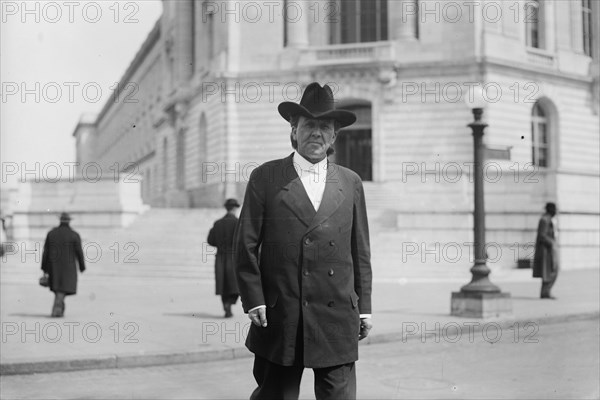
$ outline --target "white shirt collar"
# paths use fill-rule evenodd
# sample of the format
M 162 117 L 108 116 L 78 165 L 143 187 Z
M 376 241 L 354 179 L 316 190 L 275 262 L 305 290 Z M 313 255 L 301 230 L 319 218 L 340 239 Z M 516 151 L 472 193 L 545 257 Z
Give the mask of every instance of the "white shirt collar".
M 325 171 L 327 168 L 327 163 L 328 161 L 326 157 L 318 163 L 314 164 L 309 161 L 302 156 L 295 150 L 293 157 L 293 161 L 295 168 L 303 171 L 314 172 Z

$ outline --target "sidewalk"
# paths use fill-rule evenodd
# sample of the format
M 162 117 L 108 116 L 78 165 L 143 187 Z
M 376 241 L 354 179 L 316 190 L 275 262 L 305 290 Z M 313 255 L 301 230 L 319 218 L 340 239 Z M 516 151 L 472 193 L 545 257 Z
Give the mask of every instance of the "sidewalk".
M 237 302 L 232 319 L 222 319 L 220 297 L 215 296 L 209 266 L 204 266 L 199 278 L 187 279 L 173 271 L 166 271 L 162 274 L 148 274 L 143 266 L 91 267 L 80 278 L 77 296 L 67 297 L 65 319 L 49 319 L 53 294 L 36 283 L 40 275 L 39 265 L 12 263 L 10 259 L 0 267 L 0 287 L 2 335 L 0 362 L 2 375 L 98 368 L 118 368 L 239 358 L 252 355 L 244 348 L 244 339 L 250 323 Z M 562 271 L 553 291 L 558 300 L 539 300 L 540 279 L 531 279 L 531 270 L 498 271 L 491 275 L 491 280 L 512 295 L 513 315 L 500 320 L 482 320 L 450 317 L 450 292 L 458 291 L 470 276 L 466 267 L 465 277 L 438 279 L 434 276 L 425 276 L 419 279 L 389 278 L 389 274 L 374 270 L 373 305 L 373 331 L 360 345 L 398 340 L 417 340 L 426 336 L 457 335 L 457 328 L 466 335 L 470 329 L 476 332 L 488 327 L 500 334 L 534 335 L 540 324 L 582 318 L 599 318 L 599 269 Z

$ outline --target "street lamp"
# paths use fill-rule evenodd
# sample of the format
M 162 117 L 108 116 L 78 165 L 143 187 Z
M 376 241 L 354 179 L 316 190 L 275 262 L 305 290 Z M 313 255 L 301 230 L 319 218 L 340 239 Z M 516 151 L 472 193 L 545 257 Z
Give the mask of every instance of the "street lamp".
M 466 101 L 474 116 L 474 121 L 466 126 L 471 128 L 474 140 L 474 207 L 473 218 L 474 240 L 474 264 L 471 268 L 472 278 L 471 282 L 463 286 L 459 292 L 453 292 L 451 299 L 451 315 L 469 317 L 488 317 L 505 315 L 512 313 L 512 306 L 509 293 L 503 293 L 498 286 L 492 284 L 489 278 L 490 270 L 486 262 L 487 258 L 485 232 L 484 184 L 483 173 L 485 148 L 483 141 L 484 129 L 489 125 L 481 120 L 485 104 L 482 97 L 469 96 Z

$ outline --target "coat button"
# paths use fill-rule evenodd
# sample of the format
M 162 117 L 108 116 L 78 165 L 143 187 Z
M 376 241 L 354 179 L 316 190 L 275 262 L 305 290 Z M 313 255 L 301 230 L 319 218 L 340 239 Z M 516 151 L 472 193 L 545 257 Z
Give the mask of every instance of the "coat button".
M 310 273 L 306 270 L 304 270 L 303 273 L 304 276 L 308 276 L 309 274 Z
M 330 301 L 328 304 L 329 307 L 332 307 L 336 304 L 335 303 L 334 301 Z
M 303 306 L 308 306 L 308 301 L 304 300 L 306 301 L 303 301 L 303 304 L 302 302 Z
M 312 242 L 310 238 L 311 237 L 306 237 L 304 241 L 305 245 L 310 245 Z
M 332 239 L 329 243 L 330 246 L 334 246 L 335 244 L 335 243 Z
M 329 277 L 330 276 L 333 276 L 334 274 L 334 272 L 331 268 L 328 272 Z

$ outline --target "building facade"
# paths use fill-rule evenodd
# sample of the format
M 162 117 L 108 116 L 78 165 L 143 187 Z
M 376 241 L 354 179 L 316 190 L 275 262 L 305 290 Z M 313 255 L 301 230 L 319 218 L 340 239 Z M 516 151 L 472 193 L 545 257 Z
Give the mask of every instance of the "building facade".
M 490 259 L 497 253 L 502 265 L 514 265 L 519 258 L 531 258 L 536 226 L 545 202 L 554 200 L 559 205 L 563 264 L 569 267 L 598 266 L 600 174 L 598 39 L 599 3 L 591 0 L 566 0 L 457 2 L 433 0 L 319 0 L 252 2 L 179 0 L 163 2 L 163 14 L 120 81 L 120 90 L 94 120 L 83 119 L 75 130 L 79 165 L 94 162 L 109 170 L 143 175 L 142 194 L 145 203 L 160 207 L 218 207 L 226 197 L 242 197 L 251 170 L 263 162 L 290 154 L 289 125 L 276 112 L 280 101 L 299 101 L 303 87 L 314 80 L 332 86 L 339 107 L 356 111 L 359 121 L 338 136 L 332 161 L 352 168 L 363 178 L 369 208 L 376 223 L 395 229 L 403 260 L 411 254 L 416 262 L 434 247 L 448 265 L 463 262 L 472 241 L 473 178 L 473 140 L 467 125 L 473 117 L 465 100 L 484 105 L 483 119 L 489 124 L 484 139 L 492 154 L 485 167 L 486 216 Z

